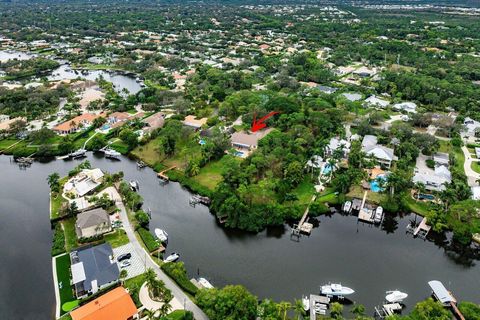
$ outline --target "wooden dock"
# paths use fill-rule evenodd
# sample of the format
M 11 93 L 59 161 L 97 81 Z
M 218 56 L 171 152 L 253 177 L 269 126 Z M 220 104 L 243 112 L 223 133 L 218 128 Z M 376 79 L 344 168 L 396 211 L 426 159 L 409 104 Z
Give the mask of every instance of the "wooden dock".
M 308 216 L 310 204 L 315 201 L 317 195 L 313 195 L 311 200 L 304 213 L 298 225 L 294 225 L 294 227 L 292 231 L 292 235 L 296 235 L 299 236 L 301 231 L 301 233 L 310 234 L 313 228 L 313 224 L 306 222 L 306 220 Z
M 360 207 L 358 215 L 358 220 L 364 221 L 365 222 L 372 223 L 374 222 L 375 210 L 376 209 L 371 206 L 370 207 L 367 203 L 366 204 L 368 191 L 365 191 L 364 194 Z
M 425 238 L 428 234 L 431 228 L 431 226 L 427 225 L 427 221 L 426 217 L 424 217 L 418 226 L 414 231 L 413 234 L 415 236 L 419 236 Z
M 330 302 L 330 298 L 323 296 L 322 296 L 311 294 L 309 298 L 309 308 L 310 320 L 316 320 L 317 316 L 317 312 L 315 310 L 315 305 L 319 304 L 320 305 L 324 307 L 319 310 L 323 310 L 325 311 L 320 313 L 321 315 L 325 315 L 327 309 Z
M 169 179 L 167 175 L 165 173 L 176 168 L 176 166 L 171 166 L 173 167 L 168 168 L 164 170 L 163 170 L 157 174 L 157 176 L 165 181 L 169 181 Z

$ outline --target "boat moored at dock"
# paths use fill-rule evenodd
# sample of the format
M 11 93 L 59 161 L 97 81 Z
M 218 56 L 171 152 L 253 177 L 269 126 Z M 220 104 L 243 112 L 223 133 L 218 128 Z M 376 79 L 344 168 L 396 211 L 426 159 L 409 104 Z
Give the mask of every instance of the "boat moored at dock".
M 375 209 L 374 219 L 374 223 L 378 224 L 382 222 L 384 214 L 383 209 L 383 207 L 379 206 Z
M 352 202 L 350 201 L 346 201 L 343 206 L 343 211 L 347 213 L 351 213 L 350 212 L 352 209 Z
M 173 262 L 177 261 L 180 257 L 180 255 L 178 253 L 174 252 L 165 259 L 164 262 Z
M 329 284 L 321 286 L 320 291 L 322 295 L 324 295 L 328 297 L 344 297 L 344 296 L 353 294 L 355 291 L 349 287 L 343 286 L 340 284 Z
M 156 236 L 160 241 L 165 243 L 166 242 L 168 241 L 168 235 L 166 231 L 159 228 L 156 228 L 154 231 Z
M 392 291 L 387 291 L 386 293 L 385 300 L 390 303 L 400 303 L 409 296 L 407 295 L 409 294 L 396 290 Z

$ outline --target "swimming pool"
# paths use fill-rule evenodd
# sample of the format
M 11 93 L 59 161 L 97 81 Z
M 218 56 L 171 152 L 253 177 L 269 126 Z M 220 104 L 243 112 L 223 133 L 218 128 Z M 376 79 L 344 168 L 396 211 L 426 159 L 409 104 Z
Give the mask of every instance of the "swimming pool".
M 327 175 L 332 171 L 332 167 L 331 165 L 327 163 L 323 168 L 322 170 L 322 174 Z
M 206 143 L 207 142 L 203 139 L 200 139 L 199 142 L 200 145 L 205 145 Z
M 418 199 L 421 200 L 434 200 L 435 198 L 435 196 L 430 194 L 419 194 Z
M 374 180 L 370 182 L 370 188 L 372 192 L 380 192 L 385 190 L 386 189 L 380 186 L 383 185 L 384 185 L 387 180 L 386 176 L 382 174 L 383 175 L 378 175 Z
M 112 127 L 108 124 L 104 124 L 101 128 L 102 131 L 106 131 L 110 129 Z
M 244 157 L 244 153 L 240 151 L 235 151 L 234 154 L 236 156 L 244 158 L 242 157 Z

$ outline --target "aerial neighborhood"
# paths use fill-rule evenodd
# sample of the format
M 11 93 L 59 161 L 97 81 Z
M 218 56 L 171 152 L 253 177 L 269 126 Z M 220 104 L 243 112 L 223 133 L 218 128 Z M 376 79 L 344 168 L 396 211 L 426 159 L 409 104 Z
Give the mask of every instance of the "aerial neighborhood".
M 53 300 L 55 319 L 91 320 L 158 319 L 164 320 L 285 319 L 479 319 L 480 194 L 480 7 L 460 0 L 445 5 L 428 0 L 394 3 L 378 0 L 360 2 L 260 1 L 153 2 L 149 0 L 129 1 L 33 2 L 28 6 L 16 1 L 0 3 L 3 22 L 0 26 L 0 167 L 10 188 L 0 191 L 0 212 L 49 212 L 49 230 L 41 232 L 53 240 L 51 250 L 53 290 L 39 299 L 38 319 L 50 319 Z M 37 248 L 44 239 L 31 241 L 23 252 L 34 251 L 36 262 L 50 254 Z M 21 301 L 8 307 L 5 319 L 23 318 L 17 312 L 24 307 Z M 9 220 L 16 237 L 30 229 Z M 48 206 L 39 201 L 49 192 Z M 6 289 L 18 285 L 7 278 Z M 0 289 L 0 301 L 9 295 Z

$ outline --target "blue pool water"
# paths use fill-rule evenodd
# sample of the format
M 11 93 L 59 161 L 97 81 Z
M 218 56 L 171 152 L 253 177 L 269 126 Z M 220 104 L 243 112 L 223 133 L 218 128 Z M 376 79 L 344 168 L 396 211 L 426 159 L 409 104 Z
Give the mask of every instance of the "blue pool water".
M 244 153 L 239 151 L 235 151 L 234 155 L 239 157 L 243 157 L 244 155 Z
M 329 164 L 327 164 L 323 167 L 322 174 L 328 175 L 332 170 L 332 166 Z
M 434 200 L 435 198 L 436 197 L 430 194 L 420 194 L 419 197 L 420 200 L 424 199 L 429 200 Z
M 203 139 L 200 139 L 199 142 L 200 145 L 205 145 L 206 143 L 207 142 Z
M 372 192 L 380 192 L 384 190 L 380 185 L 385 182 L 386 182 L 386 177 L 383 175 L 378 175 L 376 178 L 376 179 L 371 182 L 370 183 L 370 188 Z
M 112 127 L 108 124 L 105 124 L 101 127 L 102 128 L 100 129 L 105 131 L 110 129 Z

